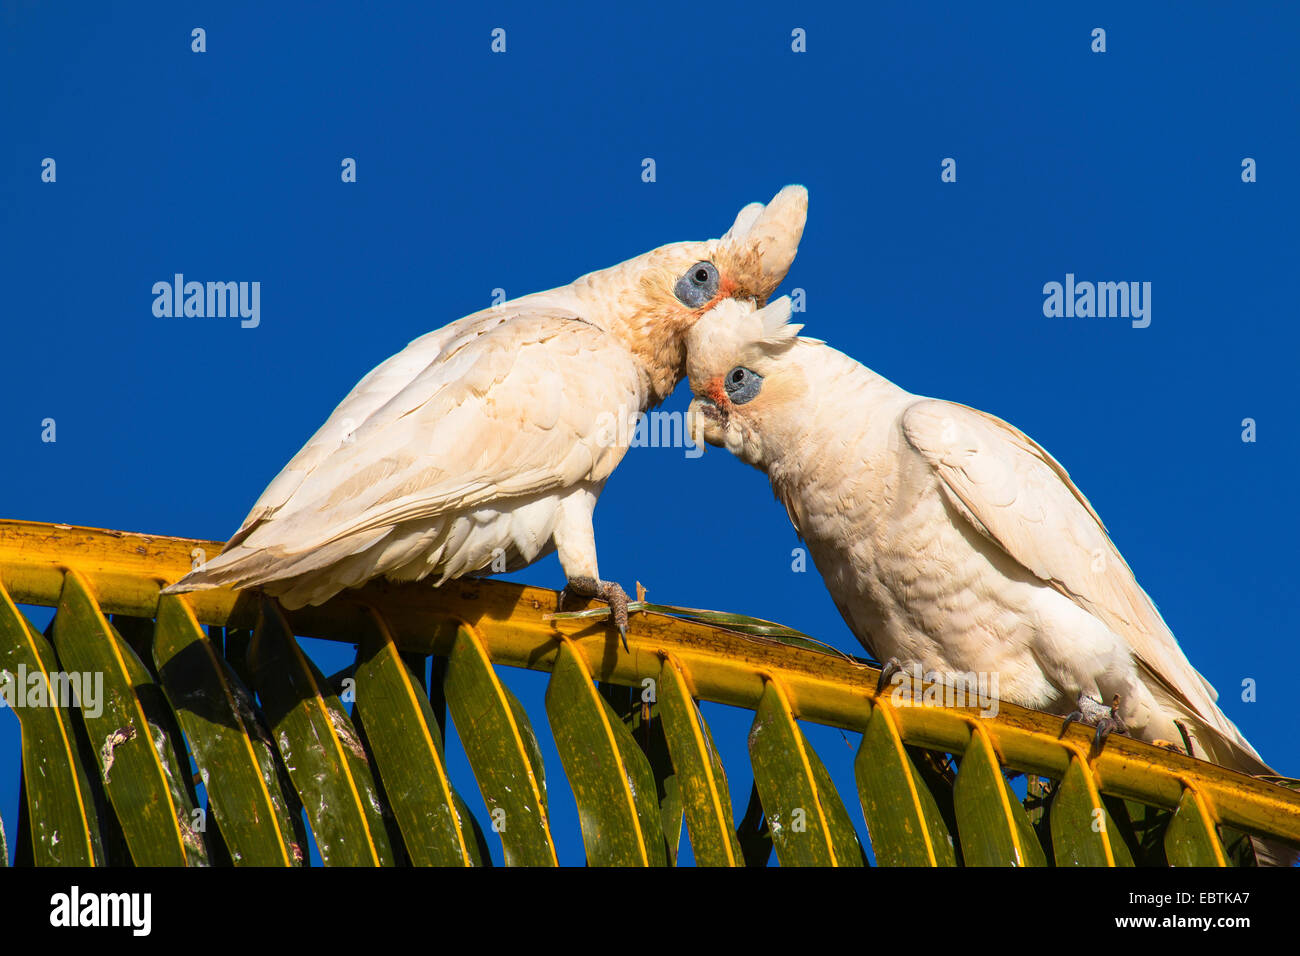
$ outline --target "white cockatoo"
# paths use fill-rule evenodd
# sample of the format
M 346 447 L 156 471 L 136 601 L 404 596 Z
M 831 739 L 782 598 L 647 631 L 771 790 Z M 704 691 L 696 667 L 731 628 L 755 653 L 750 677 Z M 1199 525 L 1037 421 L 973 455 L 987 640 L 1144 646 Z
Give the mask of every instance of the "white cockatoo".
M 516 570 L 556 549 L 571 592 L 608 601 L 621 632 L 626 629 L 626 594 L 618 584 L 599 579 L 592 513 L 604 484 L 627 450 L 626 428 L 610 427 L 662 402 L 685 374 L 684 336 L 693 323 L 723 302 L 737 302 L 740 314 L 762 305 L 784 277 L 794 258 L 805 223 L 808 195 L 802 186 L 787 186 L 769 204 L 750 203 L 721 239 L 671 244 L 551 290 L 522 297 L 459 319 L 416 340 L 365 376 L 264 492 L 222 552 L 166 589 L 167 594 L 220 586 L 262 589 L 290 609 L 320 602 L 380 575 L 398 582 L 432 577 L 437 584 L 475 572 Z
M 1013 426 L 969 406 L 913 395 L 820 341 L 799 336 L 786 298 L 755 312 L 720 307 L 693 327 L 687 337 L 691 433 L 765 471 L 849 627 L 876 660 L 921 666 L 942 675 L 996 674 L 1000 699 L 1050 713 L 1079 714 L 1098 727 L 1098 740 L 1116 726 L 1147 742 L 1177 742 L 1194 755 L 1255 775 L 1272 772 L 1216 703 L 1217 693 L 1190 663 L 1088 502 L 1053 457 Z

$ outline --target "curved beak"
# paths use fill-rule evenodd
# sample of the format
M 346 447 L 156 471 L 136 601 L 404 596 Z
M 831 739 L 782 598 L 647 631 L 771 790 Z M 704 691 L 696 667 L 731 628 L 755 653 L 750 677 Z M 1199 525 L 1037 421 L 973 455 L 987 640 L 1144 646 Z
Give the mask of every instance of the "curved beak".
M 709 398 L 696 396 L 691 402 L 686 413 L 686 427 L 693 443 L 702 448 L 707 443 L 720 448 L 723 444 L 723 432 L 727 423 L 726 413 Z

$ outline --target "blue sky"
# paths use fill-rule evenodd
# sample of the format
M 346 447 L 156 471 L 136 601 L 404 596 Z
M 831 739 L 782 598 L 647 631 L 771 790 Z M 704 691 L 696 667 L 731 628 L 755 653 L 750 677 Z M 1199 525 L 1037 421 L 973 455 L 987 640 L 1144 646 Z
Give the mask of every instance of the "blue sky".
M 1295 394 L 1297 210 L 1296 7 L 1286 4 L 1002 4 L 995 10 L 902 2 L 818 11 L 804 4 L 496 6 L 314 4 L 293 12 L 258 4 L 6 5 L 0 108 L 5 358 L 0 387 L 0 516 L 195 537 L 228 538 L 262 489 L 363 373 L 422 333 L 489 304 L 495 287 L 513 296 L 554 286 L 670 241 L 719 236 L 741 206 L 799 181 L 811 191 L 807 233 L 785 287 L 807 290 L 806 329 L 914 392 L 960 401 L 1008 419 L 1053 452 L 1089 497 L 1189 657 L 1220 691 L 1224 709 L 1277 770 L 1300 774 L 1289 680 L 1296 670 L 1295 546 L 1300 520 L 1283 495 L 1300 462 Z M 795 535 L 762 475 L 717 450 L 691 461 L 678 449 L 636 449 L 608 484 L 596 516 L 601 573 L 662 602 L 749 612 L 857 651 L 815 572 L 791 572 Z M 236 319 L 155 318 L 151 286 L 179 272 L 193 279 L 261 282 L 261 325 L 245 330 Z M 1043 284 L 1076 278 L 1151 282 L 1151 323 L 1043 316 Z M 748 793 L 747 714 L 717 706 L 706 710 L 728 766 L 739 811 Z M 0 813 L 11 836 L 16 822 L 18 722 L 0 712 Z M 850 770 L 856 738 L 817 728 L 811 735 L 861 826 Z M 583 859 L 571 797 L 552 785 L 564 862 Z M 541 704 L 544 675 L 509 675 L 530 709 L 560 779 Z M 563 577 L 553 557 L 513 577 L 558 588 Z M 318 656 L 331 671 L 351 653 L 345 646 Z M 340 182 L 342 158 L 357 159 L 357 183 Z M 458 757 L 462 793 L 478 800 L 468 769 Z M 191 52 L 192 28 L 206 29 L 207 53 Z M 506 53 L 489 51 L 494 27 L 506 29 Z M 957 182 L 940 182 L 944 158 L 956 159 Z M 792 29 L 806 30 L 807 53 L 791 51 Z M 40 441 L 44 418 L 56 419 L 57 442 Z M 1243 158 L 1256 160 L 1258 182 L 1242 182 Z M 1106 29 L 1106 53 L 1090 51 L 1095 27 Z M 1242 419 L 1256 420 L 1257 442 L 1242 442 Z M 641 181 L 644 157 L 656 160 L 657 182 Z M 41 182 L 43 158 L 56 160 L 56 182 Z M 1257 701 L 1240 701 L 1244 679 L 1257 681 Z M 685 409 L 684 386 L 665 407 Z

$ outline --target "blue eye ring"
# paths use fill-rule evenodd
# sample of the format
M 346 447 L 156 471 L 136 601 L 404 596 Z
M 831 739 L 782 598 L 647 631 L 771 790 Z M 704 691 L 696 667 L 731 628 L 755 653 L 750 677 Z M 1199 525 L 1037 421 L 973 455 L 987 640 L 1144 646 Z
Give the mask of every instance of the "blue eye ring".
M 717 293 L 720 280 L 718 270 L 711 262 L 701 261 L 694 265 L 678 279 L 674 287 L 674 294 L 679 301 L 691 308 L 699 308 L 711 300 Z
M 738 365 L 726 374 L 723 384 L 728 397 L 732 404 L 739 405 L 747 403 L 758 395 L 762 387 L 763 377 L 749 369 Z

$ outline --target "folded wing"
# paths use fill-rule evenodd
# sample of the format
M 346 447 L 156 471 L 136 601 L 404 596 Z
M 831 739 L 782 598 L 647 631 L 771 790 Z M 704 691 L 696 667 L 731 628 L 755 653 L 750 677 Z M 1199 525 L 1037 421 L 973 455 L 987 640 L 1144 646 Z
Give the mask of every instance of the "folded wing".
M 1158 694 L 1198 725 L 1204 725 L 1256 762 L 1258 755 L 1216 705 L 1217 692 L 1191 665 L 1157 610 L 1110 539 L 1097 513 L 1051 455 L 1014 427 L 993 416 L 962 405 L 936 400 L 922 400 L 905 410 L 902 425 L 907 442 L 932 466 L 951 505 L 977 530 L 1025 568 L 1097 618 L 1128 643 L 1139 666 L 1154 680 Z M 1201 741 L 1214 752 L 1214 740 Z
M 567 489 L 582 481 L 604 481 L 626 449 L 611 439 L 609 424 L 615 411 L 634 412 L 645 405 L 645 387 L 632 357 L 614 337 L 577 316 L 543 305 L 474 314 L 417 340 L 367 375 L 267 488 L 223 553 L 176 584 L 177 591 L 218 584 L 249 586 L 311 571 L 314 562 L 332 563 L 367 546 L 395 527 L 541 492 Z

